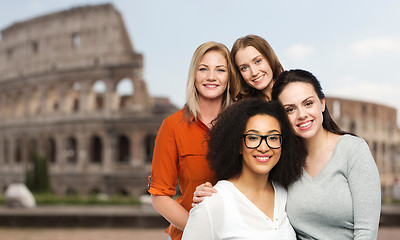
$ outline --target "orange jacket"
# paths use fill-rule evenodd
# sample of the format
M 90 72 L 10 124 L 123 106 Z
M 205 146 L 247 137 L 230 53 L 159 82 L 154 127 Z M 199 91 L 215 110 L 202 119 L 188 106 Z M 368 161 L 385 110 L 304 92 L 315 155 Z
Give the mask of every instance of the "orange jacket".
M 156 138 L 152 164 L 152 170 L 150 184 L 149 193 L 153 195 L 160 195 L 175 196 L 177 183 L 179 183 L 179 187 L 182 194 L 176 201 L 180 203 L 187 211 L 190 211 L 194 192 L 196 187 L 205 182 L 215 183 L 215 173 L 210 168 L 206 156 L 208 149 L 206 137 L 209 131 L 206 125 L 199 120 L 189 123 L 184 115 L 184 108 L 164 120 L 159 130 Z M 171 236 L 172 240 L 181 239 L 183 232 L 172 225 L 165 232 Z

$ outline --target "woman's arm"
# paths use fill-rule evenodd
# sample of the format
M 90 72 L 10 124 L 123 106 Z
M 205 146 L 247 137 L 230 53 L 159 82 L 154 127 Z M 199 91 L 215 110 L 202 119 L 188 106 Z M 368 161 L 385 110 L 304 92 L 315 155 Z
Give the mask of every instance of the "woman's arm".
M 348 180 L 352 194 L 354 214 L 354 235 L 355 239 L 376 239 L 377 235 L 380 216 L 381 202 L 381 193 L 379 173 L 374 160 L 371 154 L 368 145 L 363 141 L 354 147 L 356 150 L 349 154 L 351 159 L 349 159 L 349 171 Z
M 173 225 L 179 229 L 183 231 L 187 222 L 189 217 L 189 213 L 188 212 L 185 208 L 170 197 L 168 196 L 162 196 L 152 195 L 151 200 L 152 198 L 152 204 L 154 209 L 158 212 L 168 221 Z
M 193 200 L 192 207 L 194 207 L 196 206 L 204 200 L 204 197 L 208 197 L 212 195 L 212 193 L 216 193 L 217 191 L 212 185 L 210 182 L 206 182 L 206 183 L 200 185 L 196 187 L 196 189 L 193 195 Z
M 186 224 L 188 217 L 188 211 L 181 205 L 170 197 L 176 194 L 176 187 L 178 179 L 178 158 L 179 158 L 174 129 L 175 125 L 171 118 L 167 118 L 162 124 L 158 132 L 153 153 L 152 169 L 149 192 L 152 196 L 152 204 L 154 209 L 158 212 L 168 221 L 173 225 L 181 230 L 183 230 Z

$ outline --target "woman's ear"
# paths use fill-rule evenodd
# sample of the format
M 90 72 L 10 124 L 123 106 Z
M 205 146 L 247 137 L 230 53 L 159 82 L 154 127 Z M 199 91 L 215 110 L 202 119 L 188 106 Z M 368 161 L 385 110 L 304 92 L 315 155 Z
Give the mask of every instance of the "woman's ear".
M 326 107 L 326 102 L 324 97 L 321 101 L 321 112 L 324 112 Z

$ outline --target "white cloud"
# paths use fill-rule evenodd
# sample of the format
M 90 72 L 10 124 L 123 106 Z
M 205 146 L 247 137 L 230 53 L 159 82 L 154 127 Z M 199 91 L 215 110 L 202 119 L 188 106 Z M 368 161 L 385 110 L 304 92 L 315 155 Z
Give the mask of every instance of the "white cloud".
M 315 49 L 314 47 L 310 45 L 296 44 L 290 47 L 285 51 L 288 56 L 293 58 L 296 59 L 303 59 L 314 53 Z
M 351 51 L 356 54 L 362 57 L 367 57 L 372 55 L 375 54 L 391 52 L 399 52 L 400 54 L 400 39 L 397 39 L 389 37 L 381 37 L 379 38 L 372 38 L 361 40 L 357 42 L 350 46 Z

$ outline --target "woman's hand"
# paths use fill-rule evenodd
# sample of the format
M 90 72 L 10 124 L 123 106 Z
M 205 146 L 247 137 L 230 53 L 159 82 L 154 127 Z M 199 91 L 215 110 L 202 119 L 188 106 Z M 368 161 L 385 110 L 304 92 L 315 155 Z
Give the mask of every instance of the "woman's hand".
M 195 189 L 193 200 L 192 207 L 195 207 L 196 206 L 204 200 L 204 197 L 208 197 L 212 195 L 212 193 L 216 193 L 217 191 L 217 190 L 213 188 L 212 184 L 210 182 L 206 182 L 206 183 L 200 185 L 196 187 L 196 191 Z

